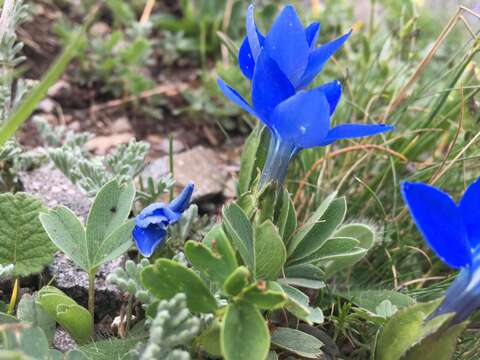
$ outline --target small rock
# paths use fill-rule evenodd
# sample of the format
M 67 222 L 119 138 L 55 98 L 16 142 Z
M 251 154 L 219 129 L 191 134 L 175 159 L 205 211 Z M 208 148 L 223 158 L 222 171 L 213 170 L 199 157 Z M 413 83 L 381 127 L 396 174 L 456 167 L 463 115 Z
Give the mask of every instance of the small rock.
M 47 93 L 49 97 L 55 97 L 58 95 L 66 96 L 64 95 L 67 94 L 71 92 L 71 87 L 69 83 L 67 81 L 63 80 L 58 80 L 54 85 L 50 87 Z
M 195 190 L 193 196 L 193 200 L 201 201 L 223 193 L 228 175 L 223 168 L 224 164 L 216 151 L 201 146 L 192 149 L 174 156 L 174 177 L 178 186 L 183 187 L 192 180 L 195 184 Z M 149 164 L 143 173 L 145 177 L 151 176 L 155 179 L 168 173 L 168 157 L 163 157 Z
M 54 348 L 62 352 L 66 352 L 75 348 L 76 344 L 76 343 L 73 339 L 66 331 L 59 327 L 58 327 L 55 332 L 54 336 L 53 343 Z
M 95 23 L 90 27 L 90 34 L 93 36 L 103 36 L 111 32 L 111 28 L 110 27 L 107 23 L 100 21 Z
M 56 104 L 52 99 L 47 97 L 48 98 L 46 98 L 40 102 L 37 108 L 38 110 L 43 112 L 46 113 L 52 113 L 54 110 L 56 106 Z
M 112 133 L 118 134 L 121 133 L 133 133 L 133 130 L 131 125 L 127 117 L 121 117 L 113 121 L 111 128 Z
M 66 206 L 79 216 L 82 220 L 86 219 L 90 206 L 90 200 L 78 189 L 70 181 L 63 173 L 54 167 L 53 164 L 48 164 L 32 171 L 20 173 L 20 180 L 23 185 L 25 191 L 41 199 L 44 205 L 49 208 L 53 208 L 62 205 Z
M 86 148 L 91 151 L 98 155 L 103 155 L 113 148 L 119 145 L 127 143 L 134 138 L 133 134 L 129 133 L 124 133 L 120 134 L 115 134 L 107 136 L 98 136 L 92 139 L 86 144 Z

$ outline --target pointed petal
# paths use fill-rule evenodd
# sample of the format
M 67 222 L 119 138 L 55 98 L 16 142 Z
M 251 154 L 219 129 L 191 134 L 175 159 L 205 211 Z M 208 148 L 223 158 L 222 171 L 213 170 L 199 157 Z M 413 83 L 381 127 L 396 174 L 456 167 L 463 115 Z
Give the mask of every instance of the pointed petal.
M 238 55 L 238 60 L 239 66 L 244 76 L 250 80 L 252 79 L 254 70 L 255 64 L 254 58 L 249 44 L 248 37 L 245 37 L 240 47 Z M 257 28 L 257 36 L 261 47 L 263 47 L 264 41 L 265 39 L 264 37 Z
M 470 249 L 467 242 L 466 233 L 461 216 L 460 211 L 449 195 L 442 191 L 434 187 L 421 183 L 412 183 L 404 182 L 402 185 L 402 194 L 414 221 L 417 227 L 430 247 L 436 254 L 440 258 L 451 267 L 455 268 L 459 268 L 470 264 L 472 257 Z
M 470 184 L 459 203 L 459 207 L 462 214 L 467 233 L 470 246 L 473 249 L 477 248 L 480 244 L 480 177 L 474 183 Z
M 146 228 L 135 227 L 132 232 L 132 236 L 136 244 L 136 246 L 139 251 L 143 256 L 148 257 L 152 255 L 154 251 L 162 241 L 165 238 L 167 231 L 158 226 L 152 225 Z
M 189 182 L 178 196 L 170 202 L 169 207 L 170 210 L 177 213 L 182 213 L 188 208 L 192 194 L 193 194 L 194 187 L 194 183 L 193 182 Z
M 342 124 L 336 126 L 329 131 L 327 136 L 322 146 L 330 144 L 337 140 L 370 136 L 393 130 L 394 126 L 382 124 Z
M 308 85 L 318 74 L 322 69 L 327 60 L 341 47 L 351 34 L 351 30 L 349 32 L 330 42 L 321 46 L 310 53 L 307 67 L 300 80 L 295 84 L 297 88 L 302 88 Z
M 283 101 L 295 94 L 295 90 L 288 79 L 279 68 L 275 61 L 272 60 L 264 48 L 261 53 L 257 61 L 252 82 L 252 103 L 256 113 L 267 126 L 271 126 L 271 116 L 276 106 Z
M 317 146 L 327 135 L 329 127 L 330 111 L 328 102 L 322 90 L 318 88 L 307 91 L 300 91 L 295 95 L 281 103 L 275 109 L 273 115 L 273 128 L 279 135 L 281 139 L 287 142 L 292 143 L 298 148 L 309 148 Z
M 320 31 L 320 24 L 319 22 L 315 22 L 311 24 L 305 29 L 305 34 L 310 48 L 314 47 L 316 42 L 317 42 L 319 33 Z
M 264 48 L 272 59 L 276 62 L 282 71 L 292 83 L 296 83 L 300 79 L 306 68 L 308 61 L 309 47 L 303 26 L 300 21 L 293 6 L 287 5 L 278 16 L 274 22 L 265 40 L 265 44 Z
M 254 19 L 254 6 L 250 5 L 247 10 L 246 23 L 247 36 L 250 49 L 253 57 L 253 61 L 256 62 L 261 50 L 261 46 L 259 38 L 257 32 L 257 28 Z
M 321 85 L 319 88 L 322 89 L 325 95 L 330 106 L 330 115 L 334 115 L 333 114 L 340 99 L 342 92 L 342 87 L 341 83 L 337 80 Z
M 236 90 L 232 88 L 222 80 L 223 79 L 217 78 L 217 83 L 220 89 L 225 96 L 230 100 L 236 104 L 245 111 L 249 113 L 254 116 L 256 116 L 255 112 L 248 103 Z

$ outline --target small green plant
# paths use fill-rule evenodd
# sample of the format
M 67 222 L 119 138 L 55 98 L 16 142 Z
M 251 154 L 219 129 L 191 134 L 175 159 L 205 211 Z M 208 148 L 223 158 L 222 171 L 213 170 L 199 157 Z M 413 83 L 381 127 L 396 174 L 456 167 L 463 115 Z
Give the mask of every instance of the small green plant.
M 94 200 L 87 219 L 85 228 L 74 213 L 65 207 L 60 207 L 41 214 L 40 220 L 53 243 L 67 255 L 75 264 L 88 273 L 89 281 L 89 294 L 88 307 L 93 319 L 94 310 L 95 275 L 99 266 L 120 256 L 132 246 L 131 233 L 134 225 L 132 220 L 127 221 L 132 205 L 135 194 L 135 188 L 132 182 L 125 185 L 120 185 L 117 180 L 112 180 L 101 188 Z

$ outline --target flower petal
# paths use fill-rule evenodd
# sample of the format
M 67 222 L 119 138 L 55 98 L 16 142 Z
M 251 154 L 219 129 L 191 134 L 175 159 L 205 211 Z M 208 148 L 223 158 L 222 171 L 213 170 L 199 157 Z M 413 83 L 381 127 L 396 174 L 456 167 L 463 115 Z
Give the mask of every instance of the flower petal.
M 329 127 L 330 111 L 330 107 L 322 89 L 317 88 L 307 91 L 301 91 L 278 105 L 273 112 L 273 128 L 279 135 L 282 140 L 292 143 L 298 148 L 308 148 L 316 146 L 323 141 L 327 135 Z
M 463 219 L 467 233 L 470 246 L 472 249 L 476 249 L 480 244 L 480 177 L 476 181 L 469 185 L 462 198 L 459 203 L 459 207 L 463 217 Z
M 132 232 L 132 236 L 140 253 L 144 256 L 147 257 L 151 256 L 155 250 L 165 237 L 167 233 L 165 229 L 155 225 L 152 225 L 146 228 L 142 228 L 137 226 L 136 225 Z
M 340 99 L 342 92 L 342 87 L 341 83 L 337 80 L 321 85 L 319 88 L 323 90 L 328 102 L 330 106 L 330 115 L 334 115 L 333 114 Z
M 458 268 L 468 265 L 472 259 L 472 255 L 467 240 L 465 228 L 462 220 L 461 213 L 455 203 L 448 194 L 434 187 L 421 183 L 412 183 L 404 182 L 402 185 L 402 194 L 417 227 L 430 247 L 436 254 L 440 258 L 451 267 Z
M 178 196 L 170 202 L 169 207 L 170 210 L 177 213 L 182 213 L 188 208 L 192 194 L 193 194 L 194 187 L 194 183 L 193 182 L 189 182 Z
M 320 23 L 318 22 L 314 22 L 308 26 L 305 30 L 305 34 L 310 48 L 314 47 L 316 42 L 317 42 L 319 33 L 320 31 Z
M 254 6 L 250 5 L 247 10 L 246 23 L 247 36 L 250 49 L 253 57 L 253 61 L 256 62 L 261 50 L 260 40 L 258 36 L 257 29 L 254 19 Z
M 351 30 L 349 32 L 330 42 L 321 46 L 310 53 L 307 66 L 300 80 L 295 84 L 296 88 L 302 88 L 307 86 L 318 74 L 322 69 L 327 60 L 341 47 L 351 34 Z
M 265 40 L 264 49 L 268 52 L 270 57 L 276 62 L 282 71 L 292 83 L 296 83 L 301 77 L 307 66 L 310 47 L 307 41 L 305 30 L 299 19 L 293 6 L 287 5 L 278 16 L 275 20 Z
M 217 83 L 220 89 L 225 96 L 230 100 L 239 106 L 240 108 L 254 116 L 256 116 L 255 112 L 248 103 L 236 90 L 232 88 L 222 80 L 223 79 L 218 78 Z
M 336 126 L 329 131 L 327 136 L 324 141 L 321 145 L 324 146 L 332 143 L 337 140 L 362 137 L 370 136 L 393 130 L 394 126 L 382 124 L 342 124 Z
M 250 47 L 248 37 L 245 37 L 240 47 L 238 55 L 238 60 L 239 66 L 244 76 L 250 80 L 252 79 L 255 65 L 255 61 Z M 257 36 L 261 47 L 263 47 L 264 41 L 265 39 L 264 37 L 257 28 Z
M 270 118 L 275 107 L 281 102 L 295 94 L 295 90 L 288 79 L 279 68 L 275 61 L 272 60 L 264 48 L 261 52 L 256 62 L 254 74 L 252 82 L 252 103 L 256 113 L 267 126 L 271 126 L 271 122 Z

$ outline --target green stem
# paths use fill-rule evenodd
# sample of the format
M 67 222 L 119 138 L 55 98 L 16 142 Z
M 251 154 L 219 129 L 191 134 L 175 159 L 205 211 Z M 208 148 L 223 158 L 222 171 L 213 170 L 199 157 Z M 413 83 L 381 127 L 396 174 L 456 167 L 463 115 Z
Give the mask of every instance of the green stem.
M 10 301 L 7 311 L 8 314 L 12 314 L 14 310 L 17 300 L 18 293 L 19 287 L 19 279 L 17 278 L 14 279 L 14 284 Z
M 94 314 L 95 294 L 95 276 L 96 270 L 91 270 L 88 274 L 89 281 L 88 298 L 88 309 L 92 317 L 93 320 L 94 318 Z

